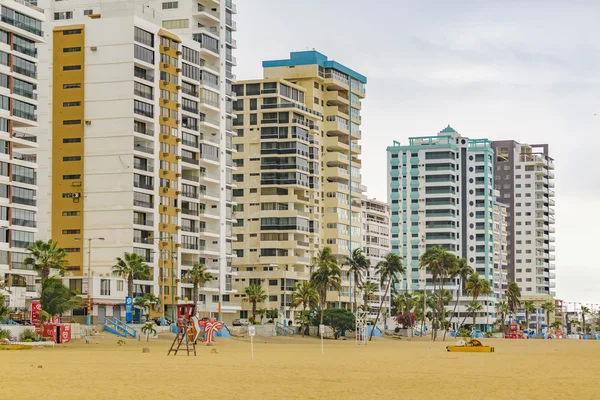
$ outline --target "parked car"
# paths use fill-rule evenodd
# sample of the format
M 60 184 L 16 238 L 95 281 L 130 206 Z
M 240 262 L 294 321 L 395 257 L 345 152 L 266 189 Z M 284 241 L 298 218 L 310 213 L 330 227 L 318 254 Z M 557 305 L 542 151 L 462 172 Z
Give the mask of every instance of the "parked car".
M 249 321 L 246 319 L 236 319 L 232 321 L 232 325 L 235 326 L 245 326 L 249 325 Z

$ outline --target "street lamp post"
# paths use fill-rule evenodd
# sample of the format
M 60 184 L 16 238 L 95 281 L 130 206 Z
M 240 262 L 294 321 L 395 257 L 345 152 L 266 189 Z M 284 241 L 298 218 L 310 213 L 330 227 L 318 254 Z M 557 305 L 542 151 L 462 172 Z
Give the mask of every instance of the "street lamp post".
M 91 260 L 92 240 L 98 240 L 103 241 L 106 239 L 103 237 L 87 238 L 82 239 L 88 241 L 88 258 L 87 281 L 87 306 L 86 325 L 89 326 L 91 325 L 91 311 L 92 307 L 91 302 L 91 293 L 93 285 L 91 281 Z M 82 240 L 79 238 L 74 239 L 77 241 Z
M 170 249 L 171 273 L 171 298 L 172 302 L 171 315 L 171 323 L 175 323 L 175 292 L 174 261 L 175 257 L 174 250 L 174 242 L 173 235 L 171 234 L 167 236 L 149 237 L 148 236 L 147 240 L 156 240 L 161 241 L 168 240 L 170 243 Z M 165 305 L 163 300 L 163 322 L 165 318 Z M 164 287 L 164 283 L 162 286 Z M 163 267 L 164 269 L 164 262 Z

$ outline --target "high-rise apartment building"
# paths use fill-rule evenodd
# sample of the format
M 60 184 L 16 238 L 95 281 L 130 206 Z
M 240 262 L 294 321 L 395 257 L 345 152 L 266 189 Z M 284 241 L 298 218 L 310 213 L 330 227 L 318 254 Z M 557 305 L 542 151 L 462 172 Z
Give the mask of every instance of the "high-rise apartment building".
M 50 237 L 69 252 L 67 280 L 72 289 L 93 295 L 93 313 L 99 318 L 125 312 L 123 304 L 126 291 L 121 278 L 112 276 L 111 267 L 124 252 L 138 253 L 150 264 L 152 273 L 149 279 L 135 279 L 134 297 L 150 292 L 159 296 L 169 319 L 175 304 L 199 300 L 199 312 L 232 313 L 238 309 L 227 301 L 232 292 L 231 284 L 233 183 L 232 178 L 232 101 L 230 52 L 224 44 L 231 24 L 231 2 L 213 2 L 201 0 L 193 5 L 208 3 L 208 12 L 186 13 L 187 26 L 194 30 L 201 22 L 205 31 L 197 36 L 165 19 L 160 11 L 132 1 L 96 3 L 65 1 L 50 4 L 49 15 L 54 18 L 46 24 L 50 37 L 39 58 L 43 68 L 43 122 L 39 123 L 45 152 L 40 179 L 44 182 L 42 198 L 51 197 L 39 205 L 45 218 L 40 218 L 40 236 Z M 201 286 L 199 299 L 193 299 L 188 270 L 197 262 L 203 263 L 216 279 Z M 92 271 L 92 283 L 88 290 L 87 277 L 89 263 Z
M 368 318 L 374 320 L 377 316 L 381 304 L 381 300 L 385 293 L 385 286 L 381 284 L 380 278 L 376 271 L 377 264 L 382 261 L 391 250 L 390 237 L 390 206 L 385 202 L 369 198 L 363 195 L 362 204 L 362 248 L 365 256 L 369 259 L 370 263 L 369 269 L 363 278 L 363 282 L 370 281 L 377 285 L 377 290 L 370 296 L 366 296 L 368 311 Z M 383 306 L 380 315 L 380 321 L 389 316 L 391 295 L 389 292 L 383 302 Z M 358 304 L 364 304 L 365 296 L 364 291 L 359 291 L 359 296 Z
M 478 300 L 483 307 L 476 320 L 478 326 L 491 326 L 495 320 L 495 306 L 497 297 L 496 274 L 494 264 L 494 196 L 493 153 L 491 142 L 486 139 L 471 139 L 462 136 L 449 126 L 435 136 L 411 137 L 407 146 L 396 142 L 388 148 L 389 199 L 391 207 L 391 249 L 400 255 L 407 271 L 404 281 L 400 283 L 399 288 L 415 291 L 432 289 L 432 276 L 419 267 L 419 258 L 429 247 L 438 246 L 466 260 L 481 277 L 489 281 L 495 292 L 488 296 L 480 296 Z M 456 317 L 464 318 L 466 314 L 465 306 L 467 301 L 465 293 Z M 456 294 L 457 282 L 445 282 L 444 287 Z M 454 325 L 458 320 L 452 319 Z
M 505 204 L 498 201 L 500 194 L 498 190 L 494 190 L 494 196 L 496 200 L 494 202 L 494 270 L 495 274 L 494 281 L 494 291 L 499 294 L 501 299 L 504 295 L 508 286 L 507 276 L 507 237 L 507 227 L 508 205 Z
M 286 81 L 265 79 L 261 80 L 237 82 L 233 87 L 238 97 L 233 106 L 238 115 L 233 125 L 237 128 L 237 135 L 234 139 L 234 162 L 237 169 L 233 177 L 236 185 L 234 216 L 236 220 L 234 250 L 237 256 L 234 260 L 234 266 L 239 270 L 235 280 L 238 293 L 243 293 L 243 288 L 252 284 L 262 284 L 269 297 L 262 307 L 281 309 L 284 305 L 283 297 L 287 291 L 286 318 L 293 318 L 289 309 L 293 289 L 296 282 L 308 279 L 308 269 L 320 242 L 320 185 L 321 167 L 319 162 L 322 122 L 322 114 L 305 106 L 305 88 Z M 245 318 L 251 305 L 243 303 L 241 317 Z
M 37 229 L 38 203 L 38 163 L 37 152 L 40 141 L 33 131 L 38 125 L 38 48 L 44 40 L 42 25 L 44 18 L 43 10 L 26 2 L 20 1 L 2 0 L 0 4 L 1 9 L 0 26 L 0 225 L 0 280 L 9 290 L 0 289 L 0 302 L 5 302 L 11 307 L 26 308 L 26 299 L 37 296 L 36 281 L 37 273 L 24 265 L 23 260 L 27 257 L 26 248 L 33 244 Z
M 492 143 L 495 153 L 495 187 L 500 193 L 500 201 L 508 205 L 507 224 L 507 260 L 508 280 L 518 284 L 523 296 L 548 295 L 554 296 L 555 278 L 554 213 L 554 160 L 550 157 L 547 144 L 537 145 L 522 144 L 512 140 L 496 141 Z
M 308 267 L 319 249 L 329 245 L 341 262 L 349 255 L 352 249 L 361 247 L 361 221 L 360 130 L 360 102 L 365 94 L 365 77 L 315 51 L 291 53 L 289 59 L 263 62 L 264 79 L 239 83 L 233 87 L 239 99 L 234 106 L 238 112 L 235 162 L 236 166 L 236 228 L 237 240 L 234 244 L 238 257 L 234 262 L 238 269 L 238 291 L 252 283 L 261 283 L 268 289 L 269 307 L 286 308 L 285 319 L 294 319 L 293 313 L 289 312 L 290 294 L 296 282 L 308 279 Z M 328 293 L 328 301 L 338 307 L 350 307 L 350 277 L 344 271 L 342 292 Z M 249 314 L 245 310 L 240 315 L 245 318 Z M 289 295 L 284 302 L 285 291 Z

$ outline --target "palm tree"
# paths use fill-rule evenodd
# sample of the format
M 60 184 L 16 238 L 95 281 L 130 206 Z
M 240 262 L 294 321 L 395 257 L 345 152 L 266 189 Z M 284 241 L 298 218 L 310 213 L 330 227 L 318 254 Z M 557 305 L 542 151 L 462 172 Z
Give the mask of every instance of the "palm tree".
M 403 314 L 408 316 L 408 321 L 412 321 L 410 317 L 418 303 L 419 298 L 412 293 L 405 292 L 397 295 L 394 300 L 395 300 L 396 306 L 399 314 Z M 412 324 L 407 328 L 411 330 L 411 337 L 412 335 L 412 330 L 414 325 Z
M 590 310 L 588 307 L 584 306 L 581 307 L 582 319 L 583 334 L 587 335 L 587 327 L 585 321 L 586 315 L 588 315 L 590 314 Z
M 475 272 L 469 276 L 466 283 L 466 290 L 473 298 L 472 302 L 476 302 L 480 295 L 487 295 L 491 293 L 491 286 L 488 280 L 479 277 L 479 273 Z M 462 325 L 466 321 L 467 316 L 464 317 Z
M 195 315 L 198 300 L 199 292 L 199 288 L 206 282 L 212 281 L 215 277 L 209 272 L 207 272 L 205 265 L 200 263 L 194 263 L 192 269 L 187 272 L 187 276 L 191 281 L 193 285 L 192 297 L 193 305 L 193 310 L 192 315 Z
M 555 311 L 555 303 L 552 301 L 547 301 L 541 305 L 542 310 L 544 310 L 546 314 L 546 324 L 550 329 L 550 313 Z
M 473 319 L 472 329 L 474 329 L 476 325 L 476 317 L 477 313 L 483 310 L 483 306 L 477 301 L 473 300 L 468 303 L 468 304 L 466 309 L 467 313 L 471 314 L 471 315 Z
M 332 254 L 331 248 L 325 245 L 314 260 L 313 266 L 317 268 L 311 274 L 310 280 L 314 286 L 318 293 L 321 307 L 320 320 L 320 324 L 323 324 L 323 312 L 326 306 L 327 296 L 327 291 L 331 288 L 337 291 L 341 291 L 341 270 L 335 258 Z
M 551 325 L 550 323 L 550 327 L 556 330 L 560 329 L 560 328 L 562 324 L 560 321 L 554 321 Z
M 261 285 L 251 285 L 244 288 L 246 296 L 242 300 L 250 303 L 252 307 L 252 322 L 255 322 L 256 315 L 257 303 L 261 303 L 265 301 L 268 297 Z
M 48 313 L 52 317 L 61 315 L 67 312 L 80 307 L 82 303 L 82 298 L 78 296 L 68 288 L 62 284 L 62 282 L 59 278 L 53 277 L 49 277 L 42 281 L 40 292 L 40 302 L 42 309 Z
M 147 338 L 147 342 L 149 342 L 149 336 L 152 335 L 156 335 L 157 332 L 155 328 L 155 323 L 152 321 L 148 322 L 146 322 L 143 326 L 141 330 L 146 336 Z
M 61 276 L 64 274 L 65 268 L 68 263 L 66 259 L 67 255 L 66 251 L 58 246 L 58 243 L 51 240 L 46 241 L 38 240 L 27 249 L 31 254 L 23 261 L 26 266 L 30 266 L 40 274 L 42 281 L 48 278 L 52 269 L 57 270 Z
M 325 263 L 331 262 L 337 264 L 337 260 L 333 254 L 331 247 L 325 246 L 317 253 L 316 257 L 313 257 L 311 266 L 310 267 L 310 271 L 311 275 L 316 268 L 318 268 Z
M 160 300 L 157 296 L 152 293 L 146 293 L 143 297 L 135 299 L 134 304 L 143 310 L 147 310 L 146 318 L 149 319 L 150 317 L 150 313 L 151 309 L 155 307 L 156 305 L 160 304 Z
M 453 278 L 452 274 L 458 261 L 458 259 L 455 255 L 444 250 L 442 250 L 441 253 L 442 266 L 440 278 L 440 287 L 438 299 L 439 301 L 438 307 L 438 311 L 439 321 L 445 320 L 445 304 L 443 301 L 444 288 L 444 284 L 448 279 Z M 437 338 L 437 328 L 442 326 L 438 323 L 436 329 L 435 337 Z M 451 293 L 449 302 L 452 298 Z M 445 339 L 445 333 L 444 334 L 444 341 Z M 448 331 L 444 329 L 444 332 Z
M 376 267 L 377 274 L 380 278 L 380 284 L 384 286 L 387 281 L 386 289 L 380 303 L 380 304 L 375 322 L 375 325 L 379 319 L 385 298 L 386 298 L 391 286 L 392 282 L 398 282 L 398 275 L 405 274 L 406 270 L 402 264 L 400 256 L 390 252 L 385 256 L 384 260 L 379 262 Z M 370 334 L 369 341 L 371 340 L 375 329 L 374 326 Z
M 260 323 L 261 325 L 268 311 L 266 308 L 258 308 L 256 311 L 256 313 L 259 317 L 260 315 Z
M 509 309 L 512 315 L 516 315 L 517 311 L 521 304 L 520 298 L 521 294 L 520 288 L 516 282 L 512 282 L 508 284 L 508 288 L 506 293 L 507 297 L 507 301 Z
M 318 294 L 312 282 L 303 281 L 305 282 L 298 282 L 292 294 L 292 301 L 290 307 L 296 308 L 302 306 L 301 316 L 305 315 L 307 307 L 311 310 L 313 310 L 317 308 L 319 300 Z M 302 335 L 304 336 L 305 333 L 304 318 L 301 318 L 301 323 Z
M 450 275 L 458 278 L 458 285 L 457 296 L 454 308 L 452 314 L 454 317 L 458 305 L 460 300 L 460 296 L 463 289 L 463 286 L 468 276 L 474 273 L 474 269 L 470 266 L 465 258 L 460 258 L 454 265 Z M 459 321 L 459 316 L 457 316 L 457 325 Z M 457 331 L 461 327 L 457 326 Z
M 441 277 L 445 276 L 447 274 L 445 271 L 446 266 L 445 259 L 445 252 L 440 246 L 435 246 L 426 250 L 426 251 L 421 257 L 419 261 L 419 268 L 422 268 L 432 275 L 433 293 L 435 296 L 437 284 Z M 438 317 L 437 309 L 434 309 L 432 323 L 433 327 L 432 332 L 432 340 L 435 340 L 437 335 L 437 329 L 436 329 Z
M 9 307 L 5 304 L 4 299 L 3 297 L 0 301 L 0 321 L 4 321 L 8 319 L 9 317 L 10 312 Z
M 368 312 L 369 308 L 368 304 L 368 300 L 372 299 L 374 296 L 375 292 L 379 289 L 377 284 L 372 281 L 365 281 L 361 287 L 363 294 L 363 310 L 364 312 Z
M 369 269 L 370 263 L 365 256 L 361 248 L 355 248 L 350 257 L 346 257 L 345 264 L 349 266 L 349 273 L 353 278 L 352 282 L 353 302 L 353 312 L 356 312 L 357 306 L 357 302 L 356 300 L 357 296 L 355 288 L 362 286 L 363 277 L 364 273 Z
M 128 296 L 133 298 L 133 293 L 134 279 L 147 279 L 151 276 L 149 267 L 141 256 L 135 253 L 129 253 L 125 252 L 123 258 L 119 257 L 116 258 L 117 263 L 112 268 L 112 272 L 114 276 L 119 276 L 127 279 L 128 285 Z
M 500 314 L 501 320 L 500 319 L 501 327 L 501 332 L 504 333 L 505 331 L 505 324 L 506 316 L 509 312 L 510 310 L 507 302 L 506 301 L 502 301 L 498 303 L 496 307 L 498 314 Z
M 524 301 L 523 305 L 524 307 L 526 317 L 527 329 L 529 329 L 530 317 L 530 316 L 536 309 L 535 305 L 533 301 Z

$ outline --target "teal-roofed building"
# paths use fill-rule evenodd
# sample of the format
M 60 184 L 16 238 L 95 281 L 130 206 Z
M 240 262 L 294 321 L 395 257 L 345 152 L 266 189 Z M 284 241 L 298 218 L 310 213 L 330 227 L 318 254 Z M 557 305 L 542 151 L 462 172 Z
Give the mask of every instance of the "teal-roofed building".
M 495 275 L 493 210 L 494 200 L 494 152 L 488 139 L 472 139 L 462 136 L 449 125 L 435 136 L 410 137 L 407 144 L 395 142 L 387 148 L 388 166 L 388 198 L 391 208 L 391 249 L 401 256 L 408 273 L 400 283 L 398 289 L 412 291 L 431 291 L 433 287 L 432 277 L 419 267 L 419 258 L 429 247 L 438 246 L 466 260 L 480 276 L 490 281 L 493 288 Z M 498 293 L 478 298 L 484 309 L 477 317 L 477 326 L 483 329 L 495 322 L 495 306 Z M 452 321 L 455 326 L 459 315 L 461 323 L 466 313 L 467 295 L 464 299 Z M 444 287 L 452 291 L 455 297 L 458 286 L 456 281 L 445 283 Z

